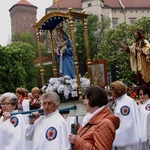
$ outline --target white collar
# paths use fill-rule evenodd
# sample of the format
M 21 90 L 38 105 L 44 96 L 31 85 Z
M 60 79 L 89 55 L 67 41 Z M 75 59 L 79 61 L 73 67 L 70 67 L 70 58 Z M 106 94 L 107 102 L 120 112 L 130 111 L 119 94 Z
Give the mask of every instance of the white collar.
M 91 114 L 92 113 L 87 113 L 83 119 L 82 126 L 83 128 L 94 116 L 106 107 L 106 105 L 103 106 L 98 109 L 93 113 Z

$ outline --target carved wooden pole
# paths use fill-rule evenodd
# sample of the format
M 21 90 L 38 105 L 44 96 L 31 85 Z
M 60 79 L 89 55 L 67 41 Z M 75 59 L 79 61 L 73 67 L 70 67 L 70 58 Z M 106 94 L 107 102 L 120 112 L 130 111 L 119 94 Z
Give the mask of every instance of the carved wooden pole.
M 38 43 L 38 53 L 40 64 L 40 71 L 42 86 L 46 85 L 45 84 L 44 75 L 44 69 L 43 65 L 42 56 L 41 43 L 40 34 L 38 28 L 36 31 L 36 35 Z
M 52 58 L 53 68 L 54 76 L 56 79 L 57 75 L 57 67 L 55 53 L 54 40 L 54 39 L 52 31 L 48 31 L 50 32 L 50 40 L 52 53 Z
M 90 55 L 89 46 L 88 39 L 87 26 L 87 22 L 86 18 L 83 18 L 83 22 L 84 36 L 86 51 L 87 61 L 88 73 L 90 81 L 90 85 L 93 85 L 93 80 L 91 70 L 91 62 Z M 85 11 L 81 12 L 84 13 L 84 12 Z
M 82 96 L 81 86 L 79 74 L 79 65 L 77 57 L 76 47 L 75 42 L 76 44 L 75 40 L 74 29 L 74 25 L 73 16 L 70 15 L 69 18 L 70 27 L 71 31 L 71 36 L 73 47 L 74 59 L 74 63 L 76 75 L 77 82 L 78 86 L 78 90 L 79 100 L 80 101 L 83 99 Z M 68 8 L 69 12 L 71 12 L 72 8 L 68 7 L 70 8 Z

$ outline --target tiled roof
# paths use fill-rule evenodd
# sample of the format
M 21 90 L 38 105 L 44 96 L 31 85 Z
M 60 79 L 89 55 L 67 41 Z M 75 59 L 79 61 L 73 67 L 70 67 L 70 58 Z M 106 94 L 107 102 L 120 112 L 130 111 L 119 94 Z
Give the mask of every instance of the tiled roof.
M 150 0 L 120 0 L 125 7 L 126 8 L 150 8 Z M 81 0 L 61 0 L 59 3 L 59 8 L 68 8 L 69 6 L 73 8 L 82 8 L 82 4 Z M 121 6 L 119 2 L 119 0 L 104 0 L 104 5 L 105 7 L 116 8 L 121 8 Z M 47 8 L 57 8 L 57 3 L 55 3 L 51 6 Z
M 23 5 L 35 6 L 33 5 L 26 0 L 20 0 L 19 2 L 14 5 L 20 4 Z
M 35 6 L 26 0 L 20 0 L 19 2 L 14 5 L 26 5 L 34 7 L 37 7 Z
M 135 8 L 133 7 L 141 8 L 139 7 L 144 8 L 150 8 L 150 0 L 122 0 L 123 5 L 128 8 Z
M 34 7 L 37 9 L 37 7 L 30 3 L 26 0 L 20 0 L 20 1 L 12 6 L 9 10 L 10 11 L 14 6 L 19 5 L 24 5 Z
M 42 56 L 42 62 L 45 63 L 52 62 L 51 54 L 47 54 L 47 56 Z M 34 62 L 36 63 L 34 64 L 40 64 L 40 62 L 39 57 L 37 57 Z
M 105 7 L 116 8 L 120 8 L 122 6 L 119 4 L 119 0 L 104 0 L 104 5 Z
M 82 8 L 82 5 L 81 0 L 61 0 L 59 3 L 59 8 L 63 8 L 61 9 L 70 7 L 75 8 Z M 55 3 L 51 6 L 47 8 L 57 8 L 57 3 Z
M 125 8 L 150 8 L 150 0 L 120 0 Z M 113 8 L 121 8 L 121 6 L 119 2 L 119 0 L 104 0 L 104 6 L 107 6 Z

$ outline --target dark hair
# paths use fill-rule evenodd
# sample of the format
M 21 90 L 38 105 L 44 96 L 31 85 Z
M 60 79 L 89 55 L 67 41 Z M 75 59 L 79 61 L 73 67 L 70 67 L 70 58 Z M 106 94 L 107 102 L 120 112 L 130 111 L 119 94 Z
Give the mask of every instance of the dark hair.
M 108 102 L 107 96 L 105 90 L 101 88 L 96 86 L 97 87 L 91 87 L 86 90 L 85 93 L 86 98 L 89 100 L 89 105 L 92 107 L 99 106 L 100 107 L 107 104 Z
M 138 30 L 134 32 L 138 34 L 138 39 L 142 40 L 142 35 L 140 31 Z
M 138 97 L 141 89 L 142 90 L 144 94 L 148 94 L 149 99 L 150 97 L 150 90 L 148 86 L 146 85 L 142 85 L 138 87 L 137 89 L 137 93 Z

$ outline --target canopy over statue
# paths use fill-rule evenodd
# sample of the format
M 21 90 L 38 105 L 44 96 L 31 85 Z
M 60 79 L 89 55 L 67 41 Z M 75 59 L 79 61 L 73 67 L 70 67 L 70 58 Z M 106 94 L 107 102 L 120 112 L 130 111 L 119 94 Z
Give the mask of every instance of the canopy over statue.
M 83 24 L 84 38 L 86 50 L 88 73 L 91 86 L 92 84 L 91 65 L 91 61 L 89 51 L 88 39 L 86 18 L 87 20 L 88 15 L 83 11 L 81 13 L 73 12 L 71 7 L 69 7 L 67 12 L 62 12 L 58 11 L 49 13 L 42 18 L 33 26 L 36 30 L 37 39 L 38 43 L 38 48 L 40 63 L 40 71 L 41 75 L 42 85 L 45 85 L 44 76 L 44 69 L 42 60 L 41 41 L 40 36 L 42 31 L 43 32 L 48 32 L 50 36 L 50 44 L 52 52 L 52 59 L 53 67 L 54 77 L 58 77 L 58 73 L 60 77 L 60 75 L 69 75 L 72 79 L 76 78 L 77 79 L 78 89 L 79 100 L 82 100 L 82 94 L 80 81 L 79 74 L 79 66 L 77 57 L 76 46 L 75 36 L 74 27 L 74 21 L 76 20 L 80 20 Z M 53 30 L 54 30 L 63 23 L 68 20 L 70 26 L 70 30 L 71 36 L 70 34 L 71 40 L 69 37 L 62 29 L 61 35 L 60 44 L 64 45 L 59 47 L 62 47 L 58 49 L 59 51 L 56 50 L 54 45 L 55 45 L 53 34 Z M 57 70 L 56 54 L 59 61 L 59 73 Z M 68 68 L 65 67 L 65 65 L 68 65 Z M 67 53 L 65 56 L 65 52 Z

